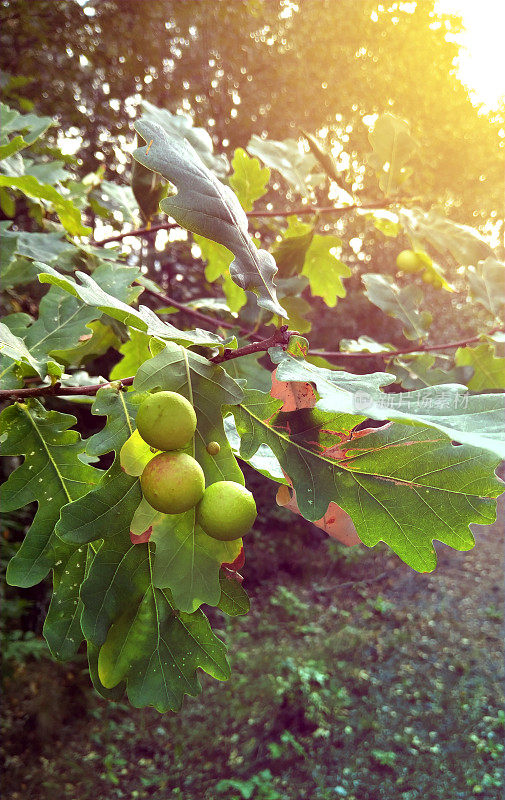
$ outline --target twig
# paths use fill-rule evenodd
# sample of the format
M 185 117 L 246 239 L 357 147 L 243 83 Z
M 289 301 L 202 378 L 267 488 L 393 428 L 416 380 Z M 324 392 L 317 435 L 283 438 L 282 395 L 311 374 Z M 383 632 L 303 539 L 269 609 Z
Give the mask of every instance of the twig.
M 116 381 L 109 381 L 98 384 L 75 387 L 67 387 L 63 386 L 58 382 L 49 386 L 41 386 L 30 388 L 25 388 L 0 390 L 0 400 L 22 400 L 26 398 L 44 396 L 78 396 L 82 395 L 93 396 L 102 388 L 110 385 L 119 383 L 122 386 L 128 386 L 133 384 L 134 376 Z
M 294 215 L 336 214 L 340 216 L 354 210 L 371 210 L 384 208 L 392 204 L 382 201 L 363 204 L 352 204 L 344 206 L 304 206 L 287 209 L 262 210 L 247 212 L 247 216 L 252 218 L 261 217 L 286 217 Z M 136 229 L 109 237 L 102 240 L 92 240 L 91 245 L 99 247 L 111 242 L 119 241 L 127 237 L 134 236 L 147 236 L 151 233 L 161 230 L 168 230 L 182 227 L 175 223 L 162 223 L 157 225 Z
M 278 345 L 285 347 L 289 342 L 290 336 L 297 332 L 289 331 L 287 325 L 283 325 L 273 333 L 271 337 L 259 341 L 235 350 L 225 349 L 222 353 L 217 355 L 210 359 L 213 363 L 219 363 L 237 358 L 258 352 L 265 352 L 271 347 Z
M 133 384 L 134 376 L 115 381 L 107 381 L 99 384 L 76 387 L 64 387 L 59 383 L 49 386 L 41 386 L 30 388 L 0 390 L 0 400 L 11 400 L 15 401 L 33 397 L 62 396 L 77 396 L 81 395 L 94 396 L 101 388 L 115 384 L 125 387 Z M 209 360 L 216 364 L 258 352 L 266 352 L 269 348 L 277 345 L 286 346 L 290 337 L 294 332 L 289 331 L 286 325 L 275 331 L 271 337 L 245 346 L 236 350 L 225 349 L 223 353 L 215 356 Z
M 138 229 L 108 237 L 102 240 L 92 240 L 90 244 L 97 247 L 103 246 L 111 242 L 120 241 L 125 238 L 131 236 L 137 237 L 140 236 L 147 236 L 151 233 L 161 230 L 168 230 L 181 227 L 175 223 L 163 223 L 160 224 Z
M 383 358 L 412 353 L 417 353 L 442 350 L 466 345 L 475 342 L 480 341 L 482 337 L 492 335 L 497 332 L 505 332 L 499 325 L 489 331 L 463 340 L 416 347 L 417 348 L 406 348 L 376 353 L 356 353 L 335 351 L 309 350 L 310 355 L 328 358 L 335 358 L 339 357 L 346 358 L 366 358 L 381 357 Z
M 143 286 L 146 293 L 162 301 L 168 305 L 172 306 L 194 318 L 215 328 L 237 329 L 237 323 L 231 323 L 217 318 L 211 317 L 176 300 L 170 296 Z M 240 326 L 238 329 L 241 334 L 245 336 L 253 335 L 253 332 Z

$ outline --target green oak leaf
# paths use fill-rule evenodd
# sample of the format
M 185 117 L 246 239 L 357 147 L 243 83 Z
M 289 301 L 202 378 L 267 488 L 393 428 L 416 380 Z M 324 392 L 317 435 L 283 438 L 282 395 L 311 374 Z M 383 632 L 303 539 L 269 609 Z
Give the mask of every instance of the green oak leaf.
M 32 524 L 19 550 L 8 565 L 7 580 L 10 584 L 23 587 L 33 586 L 46 576 L 53 565 L 70 552 L 54 532 L 62 507 L 83 496 L 96 484 L 100 473 L 93 467 L 82 462 L 78 457 L 85 448 L 77 431 L 67 429 L 77 421 L 73 416 L 54 411 L 48 411 L 37 401 L 33 401 L 28 405 L 17 403 L 6 408 L 1 415 L 3 441 L 2 452 L 4 456 L 24 455 L 25 459 L 22 465 L 12 472 L 2 489 L 2 509 L 8 512 L 35 501 L 39 504 Z
M 87 651 L 88 665 L 90 678 L 95 689 L 104 699 L 115 701 L 119 701 L 123 697 L 125 690 L 125 682 L 122 681 L 110 690 L 104 687 L 100 680 L 98 673 L 98 665 L 99 647 L 87 641 Z
M 86 324 L 89 333 L 81 335 L 79 342 L 75 347 L 67 348 L 63 350 L 53 350 L 52 355 L 61 363 L 68 365 L 73 365 L 80 366 L 91 360 L 103 355 L 111 348 L 120 349 L 120 340 L 117 334 L 110 325 L 105 324 L 98 319 Z
M 108 417 L 105 427 L 86 441 L 86 453 L 90 456 L 98 456 L 115 450 L 116 457 L 111 467 L 102 474 L 99 485 L 88 495 L 62 509 L 61 516 L 56 526 L 56 532 L 63 541 L 76 545 L 80 545 L 113 536 L 125 527 L 129 530 L 129 524 L 141 500 L 141 494 L 138 480 L 126 474 L 121 468 L 118 454 L 123 444 L 133 431 L 136 413 L 141 397 L 124 392 L 112 386 L 99 389 L 92 408 L 92 413 Z
M 505 299 L 503 291 L 503 287 L 505 280 L 505 264 L 490 256 L 476 266 L 469 266 L 467 270 L 467 275 L 470 286 L 470 294 L 473 300 L 477 301 L 496 317 L 503 319 L 505 312 Z
M 122 216 L 123 222 L 138 225 L 137 202 L 131 187 L 103 180 L 93 191 L 93 195 L 98 201 L 102 207 L 113 213 L 118 211 Z
M 145 306 L 140 305 L 138 310 L 109 293 L 96 282 L 96 270 L 93 278 L 79 271 L 74 274 L 80 279 L 80 284 L 68 277 L 62 275 L 48 265 L 41 265 L 41 272 L 38 279 L 43 283 L 50 283 L 79 299 L 87 306 L 95 308 L 127 325 L 145 332 L 149 335 L 162 339 L 173 340 L 187 344 L 198 344 L 204 346 L 213 346 L 225 344 L 222 338 L 216 334 L 198 329 L 194 331 L 181 331 L 169 323 L 162 322 L 152 310 Z
M 166 195 L 166 184 L 160 180 L 159 176 L 146 168 L 137 161 L 133 159 L 131 174 L 131 186 L 134 197 L 138 204 L 143 219 L 146 223 L 156 214 L 158 213 L 160 200 Z
M 201 690 L 196 671 L 199 667 L 218 680 L 227 680 L 230 674 L 224 644 L 214 635 L 204 614 L 200 610 L 190 614 L 177 611 L 172 602 L 169 592 L 148 586 L 137 607 L 125 613 L 113 624 L 99 653 L 98 668 L 100 678 L 105 687 L 113 687 L 124 679 L 129 700 L 134 707 L 154 706 L 160 713 L 180 709 L 185 694 L 196 696 Z
M 38 374 L 40 378 L 44 378 L 47 372 L 46 365 L 40 362 L 31 354 L 24 341 L 19 337 L 14 335 L 7 325 L 0 323 L 0 352 L 2 356 L 7 357 L 17 362 L 22 362 L 27 364 Z
M 324 411 L 344 413 L 363 413 L 372 419 L 397 421 L 410 425 L 428 426 L 441 431 L 456 441 L 489 451 L 503 457 L 505 453 L 505 425 L 504 420 L 505 398 L 499 394 L 469 395 L 467 387 L 456 384 L 444 384 L 404 393 L 382 393 L 379 388 L 393 383 L 394 377 L 387 373 L 375 373 L 367 375 L 358 375 L 321 368 L 300 359 L 296 359 L 278 348 L 271 348 L 269 352 L 271 359 L 278 364 L 276 376 L 278 380 L 311 382 L 315 384 L 319 395 L 316 407 Z
M 230 616 L 239 616 L 247 614 L 250 609 L 250 603 L 249 598 L 242 586 L 240 582 L 232 578 L 227 577 L 221 569 L 219 580 L 221 588 L 221 597 L 218 606 L 222 611 Z
M 8 142 L 4 144 L 0 144 L 0 160 L 3 160 L 16 153 L 28 146 L 28 144 L 21 135 L 17 135 Z
M 215 154 L 212 137 L 205 128 L 194 127 L 192 116 L 179 113 L 173 114 L 165 109 L 161 109 L 146 100 L 141 100 L 141 107 L 144 118 L 160 125 L 169 135 L 185 139 L 194 150 L 205 165 L 220 178 L 224 177 L 230 168 L 225 154 Z
M 0 140 L 3 144 L 7 141 L 10 134 L 25 130 L 24 137 L 27 146 L 33 144 L 54 122 L 53 118 L 39 116 L 33 113 L 23 114 L 1 102 L 0 107 L 0 113 L 2 121 L 2 126 L 0 136 Z
M 77 252 L 76 246 L 65 240 L 60 233 L 54 232 L 44 232 L 10 231 L 2 227 L 1 233 L 3 241 L 2 251 L 11 241 L 15 241 L 15 248 L 14 252 L 19 255 L 36 261 L 50 264 L 58 260 L 60 262 L 64 255 L 67 256 L 73 252 Z
M 496 479 L 493 472 L 499 462 L 497 458 L 477 448 L 452 445 L 448 437 L 432 429 L 395 424 L 360 432 L 354 439 L 349 434 L 350 427 L 363 419 L 305 409 L 289 413 L 279 412 L 282 403 L 260 392 L 250 391 L 241 405 L 233 407 L 237 430 L 241 438 L 240 456 L 249 461 L 261 444 L 267 444 L 292 482 L 300 512 L 311 521 L 321 519 L 333 501 L 350 515 L 361 540 L 370 547 L 383 540 L 410 566 L 419 571 L 431 571 L 437 563 L 433 540 L 437 539 L 457 549 L 466 550 L 473 546 L 474 540 L 468 528 L 469 523 L 487 524 L 495 519 L 495 498 L 503 489 L 503 483 Z
M 135 376 L 134 387 L 135 391 L 144 392 L 159 389 L 178 392 L 187 398 L 193 406 L 197 415 L 197 427 L 190 454 L 196 458 L 204 472 L 207 485 L 222 480 L 233 480 L 243 484 L 244 480 L 226 437 L 223 426 L 222 405 L 238 403 L 242 397 L 242 391 L 238 384 L 219 366 L 211 363 L 203 357 L 172 343 L 168 343 L 164 349 L 154 357 L 142 365 Z M 214 456 L 210 455 L 205 448 L 211 440 L 220 443 L 220 452 Z
M 243 148 L 236 148 L 232 162 L 233 172 L 229 179 L 231 187 L 237 196 L 242 207 L 246 211 L 252 211 L 255 201 L 264 196 L 268 191 L 267 186 L 270 179 L 270 170 L 266 167 L 262 168 L 257 158 L 251 158 Z
M 85 577 L 94 554 L 91 548 L 79 547 L 74 551 L 64 565 L 53 569 L 53 593 L 43 628 L 43 633 L 53 656 L 59 660 L 65 661 L 75 657 L 83 639 L 80 620 L 83 606 L 79 596 L 80 587 Z
M 425 352 L 426 353 L 407 354 L 393 358 L 393 362 L 388 367 L 405 389 L 419 389 L 424 387 L 450 383 L 467 384 L 466 377 L 466 370 L 461 367 L 449 368 L 445 370 L 439 366 L 434 366 L 436 361 L 446 361 L 452 364 L 452 359 L 446 356 L 435 355 Z
M 495 356 L 495 346 L 487 341 L 474 347 L 467 346 L 462 348 L 458 348 L 455 354 L 455 362 L 458 367 L 471 367 L 473 370 L 473 375 L 467 384 L 469 389 L 475 391 L 479 391 L 495 389 L 505 389 L 505 358 Z
M 310 313 L 312 309 L 310 303 L 301 296 L 282 296 L 282 301 L 288 317 L 283 320 L 277 316 L 273 317 L 270 324 L 274 324 L 277 328 L 283 323 L 287 324 L 290 330 L 295 330 L 301 333 L 306 333 L 310 331 L 312 326 L 311 322 L 304 316 Z
M 101 544 L 90 567 L 86 580 L 82 583 L 80 595 L 83 603 L 83 610 L 81 618 L 81 626 L 86 639 L 98 647 L 104 643 L 110 626 L 127 609 L 134 609 L 140 600 L 150 582 L 150 554 L 147 544 L 133 544 L 130 539 L 129 528 L 133 514 L 130 507 L 123 516 L 113 535 Z
M 195 150 L 183 139 L 168 135 L 166 131 L 156 123 L 143 119 L 135 124 L 136 130 L 148 144 L 136 150 L 133 155 L 141 164 L 160 174 L 176 186 L 178 194 L 162 199 L 161 208 L 185 228 L 225 246 L 234 254 L 235 258 L 230 267 L 230 276 L 241 288 L 255 294 L 259 306 L 274 313 L 283 314 L 283 310 L 277 299 L 273 279 L 277 269 L 272 255 L 265 250 L 257 249 L 248 232 L 248 220 L 236 196 L 230 188 L 222 184 L 199 158 Z
M 407 339 L 422 339 L 427 336 L 432 320 L 431 312 L 424 311 L 419 308 L 424 299 L 423 290 L 418 286 L 412 283 L 400 289 L 391 276 L 370 273 L 361 277 L 365 287 L 365 294 L 372 303 L 377 306 L 389 316 L 399 319 L 404 326 L 403 332 Z
M 277 483 L 287 484 L 281 467 L 278 460 L 270 448 L 266 444 L 261 444 L 252 456 L 248 457 L 247 462 L 258 472 Z M 241 439 L 236 428 L 234 416 L 230 413 L 224 420 L 225 431 L 229 442 L 233 452 L 236 456 L 241 456 Z M 278 404 L 274 405 L 272 413 L 277 410 Z
M 31 199 L 42 200 L 51 203 L 55 212 L 59 217 L 62 224 L 69 234 L 76 236 L 86 236 L 92 233 L 91 228 L 83 226 L 81 222 L 81 212 L 72 202 L 61 195 L 53 186 L 39 182 L 33 175 L 26 175 L 15 177 L 0 175 L 0 186 L 17 189 Z
M 195 234 L 193 238 L 195 242 L 201 250 L 203 260 L 207 262 L 205 269 L 205 279 L 212 282 L 229 274 L 229 267 L 233 260 L 233 254 L 223 245 L 202 236 Z
M 120 361 L 113 367 L 110 373 L 111 380 L 116 380 L 125 378 L 134 375 L 143 362 L 147 360 L 152 356 L 149 346 L 150 337 L 139 331 L 133 328 L 129 330 L 129 337 L 128 341 L 121 345 L 118 349 L 122 357 Z
M 205 269 L 205 276 L 208 281 L 213 282 L 219 278 L 223 279 L 222 287 L 225 294 L 229 310 L 233 313 L 237 312 L 247 303 L 247 296 L 244 290 L 233 281 L 231 277 L 229 268 L 233 260 L 233 255 L 226 247 L 196 234 L 194 238 L 195 243 L 199 246 L 202 253 L 202 257 L 207 263 Z
M 299 193 L 304 196 L 310 195 L 312 187 L 317 185 L 324 181 L 324 175 L 314 173 L 314 169 L 317 165 L 317 160 L 312 153 L 308 153 L 301 149 L 297 140 L 289 138 L 282 141 L 264 139 L 257 135 L 253 134 L 246 149 L 254 156 L 256 156 L 271 169 L 277 170 L 288 183 Z
M 133 432 L 125 442 L 120 451 L 120 462 L 122 470 L 128 475 L 136 477 L 140 477 L 146 465 L 156 454 L 146 442 L 142 438 L 138 430 L 134 430 Z
M 63 360 L 67 357 L 70 351 L 76 351 L 75 342 L 79 341 L 81 337 L 90 335 L 87 325 L 97 318 L 96 310 L 83 304 L 80 300 L 71 296 L 57 287 L 53 287 L 40 301 L 38 319 L 34 322 L 29 318 L 25 317 L 25 325 L 12 332 L 22 339 L 31 356 L 38 364 L 44 375 L 48 374 L 59 377 L 64 369 L 50 356 L 63 350 Z M 118 298 L 127 297 L 131 283 L 137 273 L 137 268 L 125 265 L 104 262 L 97 267 L 94 273 L 96 280 L 100 285 L 114 293 Z M 52 269 L 46 265 L 39 264 L 37 268 Z
M 147 533 L 153 527 L 154 523 L 159 521 L 163 515 L 151 506 L 143 496 L 141 503 L 136 510 L 130 525 L 130 534 L 137 537 Z
M 276 243 L 272 251 L 279 271 L 279 275 L 285 278 L 300 273 L 304 264 L 307 251 L 313 239 L 314 233 L 314 228 L 311 224 L 300 221 L 296 215 L 287 216 L 288 227 L 283 232 L 281 241 Z
M 442 255 L 450 254 L 459 265 L 471 265 L 494 255 L 489 245 L 485 240 L 474 228 L 454 222 L 442 216 L 436 207 L 427 212 L 417 207 L 403 208 L 399 214 L 400 221 L 411 241 L 415 250 L 424 250 L 427 243 Z
M 233 281 L 230 274 L 226 274 L 223 278 L 222 288 L 226 298 L 226 304 L 231 313 L 236 315 L 247 303 L 247 295 L 245 291 Z
M 343 285 L 342 278 L 351 276 L 351 269 L 339 259 L 334 251 L 340 251 L 342 243 L 337 236 L 314 234 L 307 250 L 301 274 L 307 277 L 313 295 L 321 296 L 329 307 L 334 307 L 337 303 L 337 298 L 346 296 L 346 291 Z
M 170 588 L 176 608 L 189 613 L 195 611 L 203 602 L 213 607 L 219 603 L 221 592 L 219 580 L 219 571 L 222 563 L 232 563 L 242 549 L 242 539 L 225 542 L 217 540 L 207 535 L 196 522 L 195 508 L 180 515 L 161 515 L 154 523 L 150 541 L 157 545 L 153 569 L 153 585 L 161 589 Z

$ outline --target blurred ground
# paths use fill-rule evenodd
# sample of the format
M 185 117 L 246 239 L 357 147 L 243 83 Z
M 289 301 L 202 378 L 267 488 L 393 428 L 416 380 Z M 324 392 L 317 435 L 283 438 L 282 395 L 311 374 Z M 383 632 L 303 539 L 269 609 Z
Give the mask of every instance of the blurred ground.
M 474 797 L 497 800 L 503 796 L 503 566 L 503 523 L 476 528 L 477 545 L 472 552 L 458 553 L 437 544 L 440 564 L 433 575 L 417 575 L 384 549 L 345 549 L 282 509 L 260 517 L 257 531 L 248 542 L 244 585 L 251 595 L 252 611 L 247 617 L 230 619 L 211 609 L 209 617 L 229 646 L 233 672 L 230 683 L 218 683 L 202 675 L 203 692 L 198 699 L 187 698 L 180 714 L 163 716 L 151 709 L 139 711 L 122 704 L 108 704 L 90 691 L 84 661 L 62 666 L 45 659 L 16 664 L 8 673 L 5 692 L 2 753 L 5 760 L 4 797 L 13 800 L 144 798 L 179 800 L 341 798 L 352 800 L 463 800 Z M 273 502 L 267 497 L 258 507 L 268 508 Z

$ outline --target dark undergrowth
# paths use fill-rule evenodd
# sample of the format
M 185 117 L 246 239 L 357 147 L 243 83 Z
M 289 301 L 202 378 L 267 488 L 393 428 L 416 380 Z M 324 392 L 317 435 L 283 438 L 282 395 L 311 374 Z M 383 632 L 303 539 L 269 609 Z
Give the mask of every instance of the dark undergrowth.
M 244 585 L 251 595 L 252 609 L 247 617 L 228 619 L 214 609 L 208 610 L 214 627 L 228 644 L 233 671 L 231 682 L 218 683 L 202 675 L 202 695 L 187 699 L 179 715 L 103 702 L 90 688 L 84 658 L 68 665 L 56 665 L 45 656 L 37 636 L 17 638 L 8 630 L 2 746 L 5 798 L 95 800 L 119 798 L 263 800 L 346 798 L 350 800 L 455 800 L 477 797 L 495 800 L 503 796 L 503 690 L 502 605 L 503 537 L 500 525 L 479 529 L 477 547 L 469 553 L 457 553 L 439 546 L 439 566 L 433 575 L 417 575 L 385 549 L 344 549 L 281 509 L 263 516 L 248 542 Z M 272 505 L 271 490 L 259 485 L 260 503 L 264 509 Z M 8 611 L 20 599 L 8 594 Z

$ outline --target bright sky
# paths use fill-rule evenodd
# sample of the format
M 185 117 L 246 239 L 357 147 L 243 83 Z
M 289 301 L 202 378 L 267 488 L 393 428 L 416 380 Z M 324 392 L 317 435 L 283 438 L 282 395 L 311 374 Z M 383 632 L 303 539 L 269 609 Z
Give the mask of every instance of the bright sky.
M 462 17 L 465 30 L 458 39 L 463 48 L 459 60 L 459 76 L 462 82 L 470 88 L 477 103 L 483 103 L 489 109 L 496 109 L 501 98 L 505 103 L 505 0 L 438 0 L 437 11 L 456 14 Z

